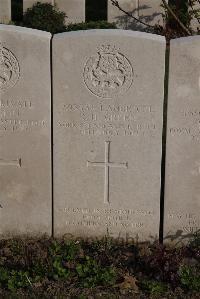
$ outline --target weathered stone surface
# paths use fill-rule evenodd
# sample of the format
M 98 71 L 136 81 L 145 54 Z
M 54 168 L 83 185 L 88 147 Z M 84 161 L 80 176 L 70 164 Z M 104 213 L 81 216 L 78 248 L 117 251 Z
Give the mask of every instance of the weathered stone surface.
M 159 24 L 161 25 L 163 24 L 163 20 L 162 16 L 163 10 L 161 6 L 160 7 L 161 1 L 159 0 L 119 0 L 119 4 L 123 10 L 127 11 L 133 15 L 135 17 L 145 23 L 151 25 Z M 124 12 L 120 11 L 117 7 L 113 6 L 110 0 L 108 0 L 108 21 L 111 22 L 116 22 L 118 27 L 122 29 L 130 29 L 140 31 L 144 31 L 147 27 L 124 14 Z
M 118 30 L 92 30 L 86 31 L 66 33 L 55 35 L 53 40 L 54 116 L 54 214 L 55 235 L 71 234 L 83 237 L 100 237 L 108 233 L 111 237 L 134 237 L 138 234 L 140 239 L 149 239 L 158 235 L 159 228 L 160 190 L 160 178 L 163 90 L 165 51 L 165 41 L 163 37 L 144 33 Z
M 188 37 L 174 40 L 171 42 L 170 59 L 169 86 L 168 113 L 167 147 L 166 158 L 166 175 L 165 198 L 165 224 L 164 229 L 166 241 L 174 240 L 183 240 L 200 228 L 200 183 L 199 185 L 200 177 L 200 103 L 199 99 L 200 93 L 200 37 Z
M 65 12 L 67 16 L 66 21 L 67 24 L 72 23 L 78 23 L 85 22 L 85 0 L 55 0 L 55 2 L 60 10 Z
M 1 141 L 0 150 L 0 237 L 6 237 L 27 234 L 32 236 L 51 233 L 51 154 L 50 137 L 51 133 L 50 128 L 50 92 L 51 88 L 50 81 L 50 34 L 40 31 L 13 26 L 4 25 L 0 25 L 0 140 Z
M 1 0 L 0 3 L 0 23 L 8 23 L 11 19 L 11 0 Z
M 54 0 L 39 0 L 41 1 L 35 0 L 23 0 L 23 11 L 25 11 L 29 8 L 30 8 L 35 4 L 38 2 L 45 3 L 49 3 L 53 5 L 54 5 Z

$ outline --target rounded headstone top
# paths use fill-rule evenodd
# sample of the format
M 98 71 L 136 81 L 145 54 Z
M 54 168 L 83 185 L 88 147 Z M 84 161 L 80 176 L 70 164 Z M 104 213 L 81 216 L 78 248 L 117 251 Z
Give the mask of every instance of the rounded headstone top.
M 18 33 L 34 35 L 40 37 L 45 38 L 45 37 L 50 39 L 52 36 L 50 32 L 48 32 L 40 30 L 29 28 L 19 26 L 11 25 L 0 24 L 0 31 L 14 32 Z
M 91 36 L 113 36 L 130 37 L 137 38 L 148 39 L 164 43 L 166 43 L 166 40 L 164 36 L 159 35 L 150 33 L 135 31 L 130 30 L 114 29 L 91 29 L 87 30 L 83 30 L 67 32 L 59 33 L 54 35 L 53 39 L 62 38 L 70 36 L 78 37 L 79 36 L 86 36 L 84 35 Z

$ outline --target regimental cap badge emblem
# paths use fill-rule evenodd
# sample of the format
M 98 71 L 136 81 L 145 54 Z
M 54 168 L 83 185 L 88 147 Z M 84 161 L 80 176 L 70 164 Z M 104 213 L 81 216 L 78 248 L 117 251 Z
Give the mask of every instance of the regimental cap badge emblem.
M 10 50 L 6 48 L 0 43 L 0 93 L 4 92 L 15 85 L 17 82 L 20 76 L 20 69 L 19 64 L 16 57 L 15 56 Z
M 111 98 L 115 96 L 124 94 L 131 86 L 133 82 L 133 69 L 129 61 L 115 46 L 107 45 L 103 45 L 97 49 L 97 54 L 90 57 L 86 63 L 84 70 L 84 81 L 88 89 L 95 95 L 102 98 Z

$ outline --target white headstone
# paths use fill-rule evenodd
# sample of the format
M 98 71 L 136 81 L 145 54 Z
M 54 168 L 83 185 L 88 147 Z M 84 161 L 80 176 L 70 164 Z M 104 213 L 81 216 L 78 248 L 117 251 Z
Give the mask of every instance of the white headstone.
M 118 30 L 92 30 L 86 31 L 66 33 L 54 35 L 53 44 L 54 136 L 54 211 L 55 236 L 71 233 L 75 236 L 86 237 L 100 237 L 108 234 L 112 237 L 129 237 L 133 238 L 138 235 L 140 240 L 148 240 L 158 235 L 159 229 L 160 197 L 160 175 L 163 95 L 164 66 L 165 62 L 165 39 L 159 36 L 138 32 Z
M 0 3 L 0 23 L 8 23 L 11 19 L 11 0 L 1 0 Z
M 200 229 L 200 136 L 200 45 L 200 36 L 176 39 L 171 41 L 170 58 L 169 83 L 168 114 L 167 146 L 166 159 L 166 174 L 165 197 L 165 220 L 164 231 L 166 241 L 174 240 L 176 241 L 184 240 Z
M 124 11 L 128 12 L 141 21 L 147 24 L 152 26 L 156 24 L 163 25 L 163 19 L 162 14 L 164 11 L 160 5 L 162 1 L 160 0 L 119 0 L 118 2 L 120 6 Z M 130 29 L 139 31 L 143 31 L 147 27 L 128 16 L 122 11 L 118 8 L 112 4 L 111 0 L 108 0 L 108 22 L 115 22 L 119 28 L 126 29 Z
M 67 24 L 74 23 L 78 23 L 85 22 L 85 0 L 55 0 L 55 2 L 59 9 L 60 10 L 65 12 L 67 16 L 66 21 Z
M 50 72 L 50 44 L 51 34 L 40 31 L 14 26 L 4 25 L 0 25 L 0 142 L 1 140 L 0 150 L 0 237 L 6 237 L 18 235 L 27 235 L 32 236 L 41 235 L 45 233 L 51 234 L 51 154 L 50 135 L 51 137 L 50 122 L 51 89 Z
M 23 9 L 24 13 L 28 8 L 30 8 L 35 4 L 38 2 L 43 3 L 49 3 L 53 5 L 54 5 L 54 0 L 23 0 Z

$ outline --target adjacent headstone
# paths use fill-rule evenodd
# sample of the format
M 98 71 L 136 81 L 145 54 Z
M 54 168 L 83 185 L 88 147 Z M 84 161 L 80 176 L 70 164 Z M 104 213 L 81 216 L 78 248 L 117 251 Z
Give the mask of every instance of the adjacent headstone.
M 131 14 L 136 18 L 145 23 L 152 26 L 156 24 L 163 25 L 163 17 L 162 15 L 164 12 L 163 8 L 160 6 L 162 2 L 159 0 L 119 0 L 118 2 L 121 8 L 125 11 Z M 118 8 L 112 4 L 111 0 L 108 0 L 108 22 L 115 22 L 119 28 L 124 29 L 130 29 L 139 31 L 143 31 L 148 28 L 148 27 L 136 21 L 132 18 L 128 16 L 122 11 Z
M 85 22 L 85 0 L 55 0 L 55 3 L 59 9 L 60 10 L 65 12 L 67 16 L 66 21 L 67 24 L 74 23 L 78 23 Z
M 51 234 L 51 205 L 51 151 L 50 138 L 51 134 L 50 125 L 51 86 L 50 75 L 50 44 L 51 34 L 40 31 L 14 26 L 0 25 L 0 142 L 1 140 L 0 150 L 0 237 L 8 237 L 18 235 L 24 235 L 35 236 L 45 234 L 43 233 Z
M 91 30 L 87 31 L 65 33 L 54 35 L 53 44 L 54 135 L 54 215 L 55 235 L 71 234 L 77 237 L 101 237 L 107 234 L 111 237 L 129 239 L 138 236 L 140 240 L 148 240 L 157 236 L 159 231 L 160 197 L 160 178 L 161 156 L 163 89 L 165 54 L 165 38 L 146 33 L 118 30 Z
M 168 115 L 167 145 L 166 160 L 166 175 L 165 198 L 165 211 L 164 232 L 166 241 L 183 241 L 200 229 L 200 133 L 200 40 L 200 36 L 176 39 L 171 42 L 170 57 L 169 84 Z
M 53 5 L 54 5 L 54 0 L 39 0 L 41 1 L 35 0 L 23 0 L 23 9 L 24 13 L 28 8 L 30 8 L 35 4 L 38 2 L 43 3 L 49 3 Z
M 0 23 L 8 23 L 11 19 L 11 0 L 1 0 L 0 3 Z

